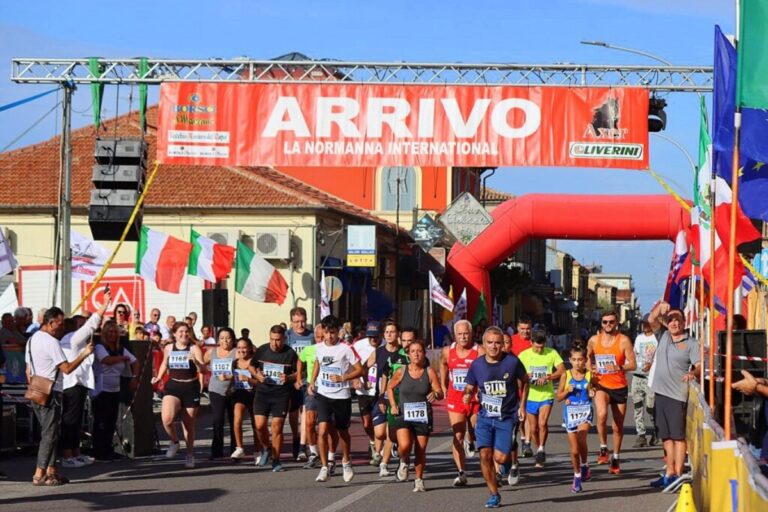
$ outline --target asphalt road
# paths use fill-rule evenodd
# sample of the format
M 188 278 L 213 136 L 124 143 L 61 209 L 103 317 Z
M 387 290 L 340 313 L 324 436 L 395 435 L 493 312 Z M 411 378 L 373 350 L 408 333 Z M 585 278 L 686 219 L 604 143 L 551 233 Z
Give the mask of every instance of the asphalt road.
M 240 463 L 206 461 L 210 433 L 207 408 L 202 409 L 199 427 L 201 441 L 196 449 L 198 466 L 190 470 L 184 469 L 183 448 L 177 460 L 165 460 L 161 455 L 94 465 L 64 472 L 73 482 L 59 488 L 36 488 L 30 482 L 34 467 L 33 454 L 0 459 L 0 470 L 8 476 L 0 481 L 0 509 L 4 512 L 38 510 L 126 510 L 209 511 L 266 510 L 270 512 L 289 511 L 357 511 L 438 510 L 442 512 L 481 509 L 488 495 L 476 458 L 470 459 L 468 466 L 469 487 L 454 489 L 451 485 L 455 472 L 450 453 L 450 438 L 446 412 L 438 406 L 435 413 L 435 433 L 431 439 L 425 477 L 426 493 L 414 495 L 412 478 L 406 483 L 395 483 L 392 478 L 379 479 L 377 469 L 367 465 L 367 443 L 358 418 L 351 427 L 356 477 L 350 484 L 344 484 L 339 471 L 327 484 L 315 483 L 317 470 L 303 470 L 299 463 L 285 463 L 286 472 L 274 474 L 267 468 L 255 468 L 250 457 Z M 597 437 L 593 429 L 589 439 L 593 480 L 584 484 L 584 492 L 576 495 L 570 493 L 571 474 L 566 435 L 560 425 L 562 413 L 558 406 L 552 416 L 547 466 L 543 469 L 534 469 L 532 459 L 522 459 L 520 484 L 502 489 L 502 508 L 553 511 L 666 511 L 676 498 L 651 489 L 647 484 L 658 475 L 662 462 L 660 448 L 626 449 L 622 454 L 622 475 L 609 476 L 606 466 L 594 466 Z M 629 447 L 634 440 L 634 429 L 626 426 L 624 446 Z M 160 438 L 164 447 L 166 442 L 164 432 Z M 630 409 L 627 424 L 632 424 Z

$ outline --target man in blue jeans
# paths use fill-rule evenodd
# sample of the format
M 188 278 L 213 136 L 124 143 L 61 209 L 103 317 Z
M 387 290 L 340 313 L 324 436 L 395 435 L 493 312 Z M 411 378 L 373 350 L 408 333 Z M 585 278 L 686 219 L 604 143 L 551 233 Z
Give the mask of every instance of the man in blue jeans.
M 525 407 L 528 391 L 528 376 L 523 365 L 518 358 L 511 354 L 503 352 L 503 332 L 499 327 L 491 326 L 483 333 L 483 346 L 486 350 L 484 357 L 479 357 L 472 363 L 466 378 L 466 386 L 463 399 L 468 404 L 476 389 L 481 406 L 476 427 L 476 443 L 480 453 L 481 469 L 491 495 L 485 504 L 485 508 L 499 508 L 501 500 L 496 479 L 495 461 L 500 465 L 502 476 L 509 474 L 511 459 L 510 455 L 519 421 L 525 421 Z M 522 399 L 518 394 L 518 386 L 523 387 Z

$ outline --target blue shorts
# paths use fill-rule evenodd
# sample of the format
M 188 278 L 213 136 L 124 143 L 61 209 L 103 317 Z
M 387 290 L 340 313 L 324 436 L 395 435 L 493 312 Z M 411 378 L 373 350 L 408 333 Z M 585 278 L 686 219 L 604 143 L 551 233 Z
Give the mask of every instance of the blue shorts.
M 542 407 L 548 406 L 552 406 L 554 402 L 553 398 L 552 400 L 546 400 L 538 402 L 534 401 L 527 401 L 526 406 L 526 414 L 538 415 Z
M 518 421 L 515 417 L 503 420 L 493 419 L 479 416 L 476 423 L 475 431 L 476 445 L 478 449 L 493 447 L 495 450 L 505 454 L 510 454 L 516 439 Z

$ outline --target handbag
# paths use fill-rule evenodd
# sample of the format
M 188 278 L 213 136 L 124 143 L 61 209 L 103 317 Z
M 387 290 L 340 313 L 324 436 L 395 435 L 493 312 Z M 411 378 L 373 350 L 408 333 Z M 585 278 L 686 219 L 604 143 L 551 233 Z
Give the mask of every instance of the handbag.
M 27 389 L 24 396 L 33 403 L 42 406 L 48 406 L 55 381 L 35 374 L 36 373 L 31 352 L 31 338 L 27 343 L 29 358 L 33 373 L 30 378 Z M 58 368 L 56 376 L 58 378 Z

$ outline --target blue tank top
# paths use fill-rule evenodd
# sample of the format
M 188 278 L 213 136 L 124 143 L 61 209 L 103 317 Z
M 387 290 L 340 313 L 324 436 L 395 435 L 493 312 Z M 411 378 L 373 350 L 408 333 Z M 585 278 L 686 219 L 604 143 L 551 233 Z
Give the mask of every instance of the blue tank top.
M 567 397 L 567 405 L 586 405 L 591 403 L 588 392 L 588 386 L 591 379 L 591 372 L 587 372 L 583 379 L 578 380 L 574 378 L 572 373 L 569 369 L 566 373 L 566 387 L 571 384 L 574 389 Z

